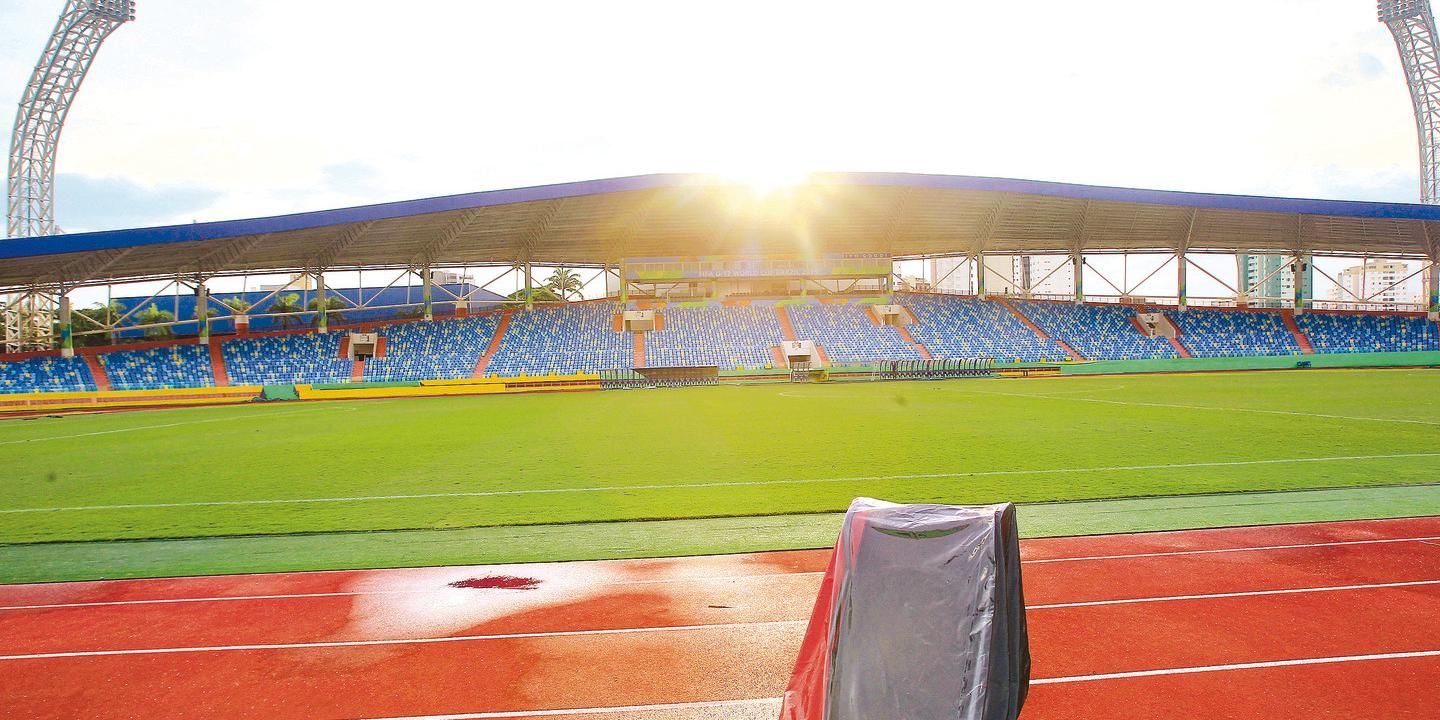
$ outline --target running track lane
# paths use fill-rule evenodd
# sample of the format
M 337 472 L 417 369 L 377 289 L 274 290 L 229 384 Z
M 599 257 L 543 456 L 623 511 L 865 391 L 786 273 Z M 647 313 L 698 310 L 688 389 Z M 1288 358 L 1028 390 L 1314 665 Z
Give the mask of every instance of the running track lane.
M 778 572 L 812 572 L 823 563 L 824 553 L 781 553 L 727 558 L 513 566 L 545 577 L 570 575 L 624 589 L 579 597 L 567 594 L 520 612 L 480 612 L 485 622 L 456 627 L 476 617 L 435 601 L 435 582 L 485 569 L 447 568 L 0 588 L 0 607 L 121 601 L 141 604 L 0 610 L 0 655 L 92 650 L 110 647 L 185 648 L 241 635 L 271 643 L 375 637 L 442 637 L 495 631 L 652 627 L 714 623 L 736 609 L 745 624 L 693 629 L 417 643 L 17 659 L 0 661 L 0 716 L 219 717 L 368 717 L 646 705 L 772 697 L 783 687 L 800 633 L 804 619 L 817 576 L 764 580 Z M 1440 638 L 1435 585 L 1031 609 L 1036 678 L 1306 657 L 1318 652 L 1349 654 L 1404 651 L 1418 638 Z M 1161 597 L 1194 592 L 1247 592 L 1354 584 L 1440 579 L 1440 545 L 1405 538 L 1440 537 L 1440 518 L 1025 542 L 1027 598 L 1031 606 Z M 1078 701 L 1091 717 L 1113 706 L 1124 717 L 1141 717 L 1126 692 L 1149 697 L 1173 684 L 1216 683 L 1245 699 L 1247 677 L 1319 678 L 1307 704 L 1278 704 L 1277 708 L 1353 708 L 1330 676 L 1354 677 L 1368 688 L 1414 683 L 1440 687 L 1435 663 L 1416 658 L 1036 685 L 1025 718 L 1074 717 Z M 622 715 L 653 717 L 748 717 L 765 705 L 745 704 Z M 178 603 L 144 603 L 148 600 L 306 593 L 355 594 Z M 1390 634 L 1371 634 L 1352 623 L 1354 607 L 1375 607 L 1362 621 L 1397 626 Z M 1213 717 L 1231 712 L 1215 692 L 1195 712 Z M 1432 690 L 1405 695 L 1423 710 L 1436 703 Z M 1415 669 L 1376 680 L 1365 675 L 1390 666 Z M 1215 583 L 1197 588 L 1195 575 L 1214 577 Z M 1272 631 L 1258 633 L 1251 619 L 1263 619 Z M 23 637 L 27 648 L 11 650 L 11 637 Z M 1176 716 L 1163 700 L 1155 712 Z M 1277 574 L 1298 582 L 1277 587 Z

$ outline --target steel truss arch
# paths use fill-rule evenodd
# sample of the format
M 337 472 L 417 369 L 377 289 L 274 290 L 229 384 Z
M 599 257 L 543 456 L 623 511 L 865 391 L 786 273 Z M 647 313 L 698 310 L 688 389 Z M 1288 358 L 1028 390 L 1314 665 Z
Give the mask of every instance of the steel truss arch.
M 1378 18 L 1390 31 L 1395 40 L 1411 96 L 1418 136 L 1422 204 L 1440 204 L 1440 47 L 1436 47 L 1440 35 L 1428 0 L 1378 0 Z

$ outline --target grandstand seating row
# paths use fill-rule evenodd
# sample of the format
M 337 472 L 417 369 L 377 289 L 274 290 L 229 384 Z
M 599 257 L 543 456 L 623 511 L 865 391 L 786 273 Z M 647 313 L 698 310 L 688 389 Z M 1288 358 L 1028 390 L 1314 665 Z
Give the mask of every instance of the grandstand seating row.
M 894 328 L 874 323 L 864 302 L 756 301 L 743 305 L 703 302 L 672 305 L 662 311 L 662 330 L 644 333 L 647 366 L 718 366 L 724 369 L 761 368 L 773 363 L 772 349 L 785 338 L 776 305 L 782 305 L 798 338 L 815 341 L 835 364 L 920 358 L 918 351 Z M 635 341 L 630 333 L 614 331 L 614 304 L 583 303 L 515 312 L 485 373 L 502 376 L 561 374 L 631 368 Z M 915 316 L 908 332 L 936 358 L 991 357 L 1000 361 L 1063 360 L 1068 354 L 1062 344 L 1034 333 L 1001 302 L 940 295 L 902 294 L 895 299 Z M 364 363 L 364 378 L 378 382 L 469 377 L 497 332 L 499 314 L 385 325 L 386 354 Z M 350 379 L 355 365 L 340 355 L 342 333 L 304 333 L 230 339 L 219 344 L 232 384 L 249 385 L 344 382 Z M 1012 305 L 1043 332 L 1066 343 L 1087 359 L 1176 358 L 1177 351 L 1165 338 L 1144 336 L 1134 325 L 1135 307 L 1014 300 Z M 1281 312 L 1156 308 L 1174 324 L 1185 347 L 1196 357 L 1299 354 L 1301 349 Z M 1319 353 L 1440 350 L 1440 331 L 1435 322 L 1414 316 L 1308 313 L 1294 319 Z M 213 386 L 210 346 L 185 344 L 98 354 L 113 389 L 122 390 Z M 83 358 L 36 357 L 0 362 L 0 393 L 96 390 L 95 381 Z

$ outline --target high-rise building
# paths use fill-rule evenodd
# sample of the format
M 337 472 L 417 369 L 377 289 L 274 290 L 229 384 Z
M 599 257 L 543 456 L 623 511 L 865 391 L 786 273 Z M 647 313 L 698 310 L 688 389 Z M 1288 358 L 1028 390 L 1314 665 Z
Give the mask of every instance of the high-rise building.
M 1028 285 L 1032 295 L 1051 296 L 1072 296 L 1074 291 L 1074 269 L 1066 255 L 1021 255 L 1013 257 L 1013 276 L 1017 285 L 1022 288 Z
M 1281 255 L 1262 255 L 1243 253 L 1238 256 L 1241 273 L 1239 289 L 1243 292 L 1247 290 L 1250 297 L 1250 305 L 1258 307 L 1281 307 L 1289 305 L 1295 299 L 1295 279 L 1292 267 L 1293 257 Z M 1306 255 L 1303 259 L 1305 268 L 1302 274 L 1302 279 L 1313 295 L 1313 259 Z
M 1420 303 L 1422 291 L 1419 276 L 1407 279 L 1411 272 L 1409 263 L 1390 260 L 1372 260 L 1361 265 L 1352 266 L 1341 271 L 1336 277 L 1339 284 L 1329 288 L 1328 297 L 1342 309 L 1355 309 L 1361 305 L 1409 303 Z

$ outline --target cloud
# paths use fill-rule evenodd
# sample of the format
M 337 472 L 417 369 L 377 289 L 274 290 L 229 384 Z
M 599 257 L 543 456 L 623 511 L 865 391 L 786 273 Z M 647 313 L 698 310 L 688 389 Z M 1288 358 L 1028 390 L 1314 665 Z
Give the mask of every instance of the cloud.
M 189 221 L 191 214 L 203 209 L 219 198 L 220 192 L 203 187 L 178 185 L 149 187 L 122 177 L 94 177 L 78 174 L 60 173 L 56 181 L 56 221 L 68 233 L 162 225 Z

